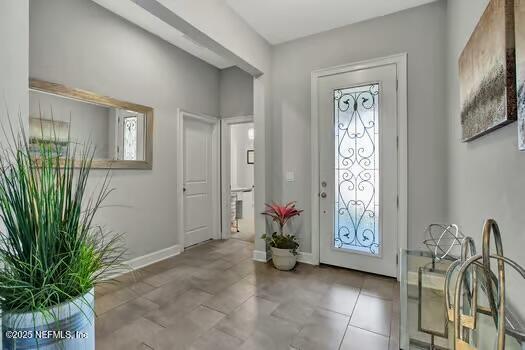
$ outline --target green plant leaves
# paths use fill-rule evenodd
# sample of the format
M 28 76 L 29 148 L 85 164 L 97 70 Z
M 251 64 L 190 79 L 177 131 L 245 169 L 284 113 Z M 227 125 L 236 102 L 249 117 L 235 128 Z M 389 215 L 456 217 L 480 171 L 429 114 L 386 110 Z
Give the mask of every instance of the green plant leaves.
M 0 220 L 4 223 L 5 231 L 0 233 L 0 308 L 5 312 L 26 312 L 43 311 L 51 307 L 85 294 L 99 281 L 123 267 L 121 263 L 124 252 L 121 236 L 106 232 L 94 225 L 93 220 L 98 209 L 111 192 L 108 172 L 99 190 L 89 195 L 86 190 L 95 149 L 90 144 L 79 146 L 69 142 L 65 145 L 51 142 L 39 144 L 39 159 L 35 158 L 23 132 L 14 138 L 11 147 L 0 154 Z
M 270 235 L 268 234 L 264 234 L 260 237 L 266 241 L 272 247 L 282 249 L 287 249 L 291 251 L 295 255 L 297 255 L 297 250 L 299 246 L 297 239 L 294 235 L 280 234 L 275 232 Z
M 260 237 L 268 242 L 269 246 L 281 249 L 288 249 L 296 256 L 299 245 L 295 235 L 288 235 L 283 232 L 286 224 L 295 217 L 300 215 L 303 211 L 295 208 L 295 202 L 290 202 L 283 205 L 276 203 L 266 204 L 266 210 L 261 214 L 271 218 L 275 222 L 278 224 L 279 229 L 279 233 L 275 232 L 270 235 L 268 234 L 264 234 Z

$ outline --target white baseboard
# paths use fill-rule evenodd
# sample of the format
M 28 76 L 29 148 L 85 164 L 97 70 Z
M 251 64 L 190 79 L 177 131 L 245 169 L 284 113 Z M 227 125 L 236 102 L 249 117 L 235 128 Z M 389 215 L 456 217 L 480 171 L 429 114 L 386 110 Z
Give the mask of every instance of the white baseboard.
M 299 252 L 297 257 L 297 261 L 303 263 L 314 265 L 312 253 Z M 266 262 L 270 260 L 270 255 L 263 251 L 258 251 L 254 250 L 253 255 L 253 260 L 261 262 Z
M 131 269 L 136 270 L 141 268 L 152 264 L 165 259 L 178 255 L 182 252 L 182 247 L 179 245 L 173 245 L 173 246 L 156 251 L 145 255 L 128 260 L 126 263 Z
M 107 279 L 111 279 L 116 278 L 124 274 L 147 266 L 163 260 L 180 254 L 183 250 L 180 245 L 173 245 L 173 246 L 156 251 L 148 254 L 131 259 L 123 263 L 125 266 L 129 267 L 129 270 L 107 277 Z
M 297 260 L 298 262 L 314 265 L 313 257 L 312 253 L 300 252 L 297 258 Z
M 263 262 L 267 262 L 269 259 L 269 257 L 265 251 L 260 251 L 254 250 L 253 255 L 253 260 L 256 261 Z

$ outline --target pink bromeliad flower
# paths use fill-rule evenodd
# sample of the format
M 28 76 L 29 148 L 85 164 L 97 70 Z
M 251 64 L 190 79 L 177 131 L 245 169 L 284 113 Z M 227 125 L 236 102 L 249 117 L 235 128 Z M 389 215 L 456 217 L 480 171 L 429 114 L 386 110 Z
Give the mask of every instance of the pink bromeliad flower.
M 304 210 L 298 210 L 295 206 L 295 202 L 290 202 L 284 205 L 276 203 L 266 204 L 266 210 L 261 214 L 271 217 L 273 221 L 279 225 L 280 232 L 282 235 L 284 227 L 289 220 L 296 216 L 299 216 Z

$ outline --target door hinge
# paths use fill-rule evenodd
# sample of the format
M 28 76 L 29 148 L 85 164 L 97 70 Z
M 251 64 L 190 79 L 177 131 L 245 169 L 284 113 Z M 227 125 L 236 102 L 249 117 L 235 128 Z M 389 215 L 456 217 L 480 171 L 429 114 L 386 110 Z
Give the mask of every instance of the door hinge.
M 397 195 L 396 198 L 396 205 L 398 209 L 399 207 L 399 195 Z
M 399 85 L 399 81 L 400 80 L 396 79 L 396 91 L 398 91 Z
M 399 265 L 399 255 L 400 254 L 396 253 L 396 265 Z
M 396 146 L 398 150 L 399 148 L 399 136 L 396 136 Z

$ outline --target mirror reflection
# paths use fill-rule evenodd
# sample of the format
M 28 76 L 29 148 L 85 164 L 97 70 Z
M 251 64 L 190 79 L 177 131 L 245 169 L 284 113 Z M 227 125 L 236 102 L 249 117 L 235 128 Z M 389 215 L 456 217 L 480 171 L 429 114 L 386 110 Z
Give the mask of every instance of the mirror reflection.
M 39 143 L 56 143 L 60 146 L 65 146 L 69 137 L 71 142 L 81 144 L 91 143 L 94 147 L 94 159 L 134 160 L 145 160 L 144 143 L 145 117 L 143 113 L 89 103 L 60 96 L 33 90 L 29 92 L 30 110 L 29 131 L 30 129 L 30 145 L 37 153 Z
M 58 84 L 31 79 L 29 93 L 29 133 L 30 147 L 37 158 L 42 144 L 54 144 L 57 153 L 64 153 L 68 142 L 81 146 L 88 144 L 92 146 L 94 151 L 93 167 L 110 168 L 151 169 L 152 159 L 152 141 L 153 109 L 148 107 L 103 96 L 88 91 L 71 88 Z

